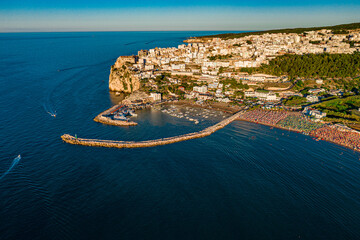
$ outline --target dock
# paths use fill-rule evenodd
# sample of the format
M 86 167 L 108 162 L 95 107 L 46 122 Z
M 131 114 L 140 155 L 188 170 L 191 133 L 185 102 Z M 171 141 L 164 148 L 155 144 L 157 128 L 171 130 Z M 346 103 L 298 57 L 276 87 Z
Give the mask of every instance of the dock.
M 116 111 L 120 108 L 121 108 L 122 104 L 118 104 L 102 112 L 93 119 L 96 123 L 97 122 L 109 125 L 118 126 L 133 126 L 137 125 L 137 123 L 132 121 L 128 121 L 114 120 L 108 117 L 105 116 L 108 115 Z
M 155 105 L 159 105 L 170 101 L 161 100 L 163 101 L 156 102 L 151 104 L 150 103 L 142 104 L 138 104 L 128 105 L 121 103 L 117 104 L 106 110 L 97 115 L 93 120 L 97 122 L 109 125 L 118 126 L 133 126 L 137 125 L 137 123 L 133 121 L 117 120 L 111 119 L 109 116 L 120 109 L 125 106 L 132 109 L 133 110 L 138 110 L 148 108 Z
M 201 131 L 182 135 L 171 137 L 152 140 L 140 141 L 126 141 L 106 140 L 94 139 L 78 138 L 68 134 L 61 135 L 62 140 L 67 143 L 71 144 L 96 147 L 121 148 L 138 148 L 153 147 L 161 145 L 165 145 L 198 138 L 202 138 L 210 135 L 218 130 L 223 128 L 235 120 L 239 119 L 245 111 L 240 111 L 218 123 L 205 129 Z

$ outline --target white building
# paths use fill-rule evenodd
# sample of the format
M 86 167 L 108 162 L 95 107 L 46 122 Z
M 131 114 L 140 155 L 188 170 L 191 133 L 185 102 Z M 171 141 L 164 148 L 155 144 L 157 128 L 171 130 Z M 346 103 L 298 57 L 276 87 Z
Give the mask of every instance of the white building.
M 262 64 L 260 62 L 254 61 L 242 60 L 244 61 L 239 61 L 234 63 L 234 65 L 236 68 L 249 67 L 258 67 Z
M 325 92 L 325 89 L 310 89 L 308 92 L 311 94 L 318 94 L 322 92 Z
M 319 101 L 319 97 L 314 95 L 308 95 L 307 97 L 306 95 L 306 100 L 309 102 L 313 102 L 311 103 L 315 102 L 318 102 Z
M 162 97 L 161 98 L 161 93 L 150 93 L 150 97 L 153 98 L 153 101 L 161 101 Z
M 261 99 L 259 100 L 268 101 L 278 101 L 279 99 L 276 94 L 272 92 L 255 91 L 245 91 L 245 97 L 255 97 Z
M 323 80 L 321 79 L 317 79 L 316 82 L 316 84 L 323 84 Z
M 320 110 L 311 109 L 307 107 L 303 110 L 303 112 L 304 114 L 315 118 L 318 119 L 322 119 L 320 118 L 326 117 L 327 114 L 324 112 L 318 111 Z
M 218 86 L 219 85 L 218 82 L 216 82 L 208 84 L 208 88 L 212 89 L 216 89 Z
M 247 76 L 247 79 L 251 81 L 264 82 L 276 82 L 280 80 L 280 78 L 279 77 L 265 74 L 255 74 Z
M 201 93 L 205 93 L 209 90 L 208 89 L 206 85 L 202 86 L 199 86 L 201 87 L 197 86 L 193 87 L 193 91 Z

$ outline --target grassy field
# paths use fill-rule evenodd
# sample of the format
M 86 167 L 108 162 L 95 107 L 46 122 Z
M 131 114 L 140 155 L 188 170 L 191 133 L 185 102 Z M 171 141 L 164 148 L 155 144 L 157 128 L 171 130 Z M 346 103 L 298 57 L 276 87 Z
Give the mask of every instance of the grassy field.
M 290 97 L 284 101 L 284 104 L 287 106 L 300 106 L 308 104 L 307 100 L 306 99 L 306 98 L 298 96 L 293 96 L 291 97 Z
M 324 120 L 327 121 L 341 123 L 345 123 L 360 124 L 360 115 L 357 108 L 360 108 L 360 95 L 355 95 L 357 96 L 352 96 L 341 99 L 339 98 L 324 102 L 314 105 L 313 107 L 328 114 Z

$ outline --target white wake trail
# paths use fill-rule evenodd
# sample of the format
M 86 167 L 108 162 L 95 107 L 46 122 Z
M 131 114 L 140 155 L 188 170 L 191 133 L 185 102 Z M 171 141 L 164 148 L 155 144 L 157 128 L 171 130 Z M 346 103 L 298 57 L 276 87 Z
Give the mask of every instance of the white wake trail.
M 21 156 L 20 155 L 16 157 L 13 161 L 9 169 L 4 173 L 3 174 L 0 178 L 1 181 L 6 175 L 10 173 L 10 172 L 19 162 L 21 160 Z

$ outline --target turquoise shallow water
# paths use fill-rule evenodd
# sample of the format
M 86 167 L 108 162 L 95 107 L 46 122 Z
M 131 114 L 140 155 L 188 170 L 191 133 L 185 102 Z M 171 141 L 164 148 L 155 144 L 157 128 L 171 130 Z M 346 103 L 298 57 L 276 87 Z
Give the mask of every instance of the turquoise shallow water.
M 165 137 L 199 130 L 219 120 L 211 118 L 197 125 L 154 110 L 145 110 L 139 113 L 138 126 L 126 128 L 103 125 L 92 121 L 93 117 L 113 104 L 115 97 L 109 94 L 107 87 L 109 68 L 119 55 L 135 54 L 137 50 L 156 47 L 177 46 L 185 37 L 207 33 L 201 32 L 111 32 L 105 33 L 48 33 L 0 34 L 0 122 L 0 176 L 9 169 L 17 155 L 21 154 L 22 158 L 0 182 L 0 239 L 300 239 L 357 239 L 360 232 L 360 155 L 348 149 L 323 141 L 317 142 L 307 136 L 246 122 L 236 121 L 208 137 L 159 147 L 142 149 L 113 149 L 84 147 L 65 144 L 59 139 L 62 133 L 76 134 L 80 137 L 127 140 L 151 139 Z M 52 118 L 46 111 L 57 111 L 57 118 Z

